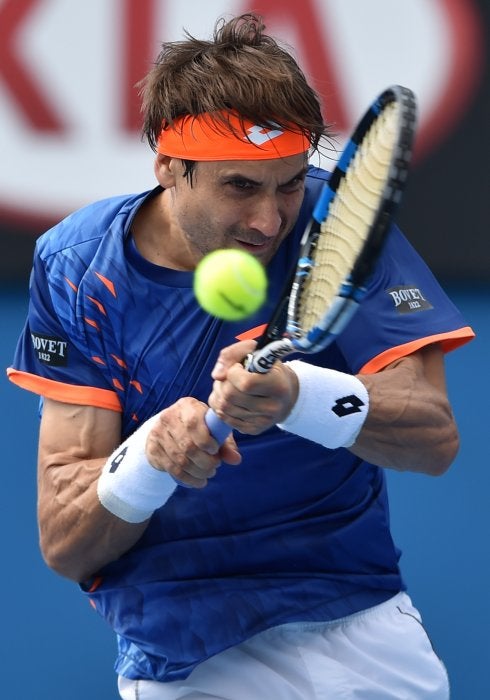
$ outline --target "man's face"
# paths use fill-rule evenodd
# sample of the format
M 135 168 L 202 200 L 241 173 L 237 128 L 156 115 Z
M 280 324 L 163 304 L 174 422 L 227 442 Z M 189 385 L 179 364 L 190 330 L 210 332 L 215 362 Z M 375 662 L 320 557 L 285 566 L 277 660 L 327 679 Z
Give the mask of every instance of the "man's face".
M 295 224 L 303 200 L 307 162 L 305 153 L 286 158 L 257 161 L 229 161 L 197 162 L 193 173 L 192 184 L 183 175 L 183 163 L 176 159 L 172 159 L 169 166 L 174 176 L 174 185 L 168 193 L 171 219 L 174 225 L 179 229 L 197 262 L 202 256 L 218 248 L 238 248 L 250 252 L 266 265 Z

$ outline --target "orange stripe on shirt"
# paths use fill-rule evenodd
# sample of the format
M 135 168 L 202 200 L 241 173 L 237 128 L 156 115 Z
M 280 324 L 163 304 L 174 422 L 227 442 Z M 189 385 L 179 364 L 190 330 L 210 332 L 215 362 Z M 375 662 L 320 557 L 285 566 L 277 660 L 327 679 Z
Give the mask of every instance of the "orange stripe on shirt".
M 124 369 L 127 369 L 127 365 L 124 360 L 123 360 L 114 354 L 111 354 L 111 356 L 120 367 Z
M 99 326 L 95 320 L 84 317 L 85 322 L 89 325 L 93 327 L 98 331 L 100 330 Z
M 80 405 L 88 405 L 115 411 L 122 412 L 121 404 L 117 395 L 114 391 L 92 387 L 73 385 L 48 379 L 12 368 L 8 368 L 7 371 L 8 378 L 15 384 L 20 387 L 42 396 L 65 403 Z
M 88 593 L 92 593 L 96 591 L 100 586 L 102 584 L 103 580 L 101 576 L 96 576 L 98 577 L 95 577 L 89 589 L 88 588 Z
M 258 326 L 242 333 L 236 336 L 236 339 L 240 341 L 244 340 L 255 339 L 259 338 L 265 330 L 267 323 L 262 325 Z
M 96 299 L 88 295 L 87 296 L 87 297 L 98 309 L 103 315 L 107 316 L 107 314 L 103 304 Z
M 143 394 L 143 390 L 140 382 L 136 380 L 132 380 L 128 383 L 136 388 L 137 391 L 141 394 Z
M 112 281 L 105 277 L 99 273 L 95 272 L 96 275 L 111 293 L 114 297 L 118 296 L 116 294 L 115 287 Z
M 464 327 L 457 330 L 444 333 L 427 336 L 389 349 L 381 353 L 370 360 L 360 369 L 359 374 L 373 374 L 383 369 L 390 364 L 395 361 L 411 354 L 422 348 L 435 343 L 440 343 L 442 348 L 445 353 L 449 352 L 468 342 L 475 337 L 474 331 L 469 327 Z
M 78 292 L 78 288 L 69 278 L 65 276 L 65 280 L 70 287 L 74 292 Z

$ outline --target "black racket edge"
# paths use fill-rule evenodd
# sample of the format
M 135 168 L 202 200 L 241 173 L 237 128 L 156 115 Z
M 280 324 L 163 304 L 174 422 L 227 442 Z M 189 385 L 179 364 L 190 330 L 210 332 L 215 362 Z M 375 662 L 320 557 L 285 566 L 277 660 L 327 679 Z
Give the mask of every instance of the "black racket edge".
M 401 121 L 399 132 L 397 149 L 393 154 L 383 195 L 369 235 L 351 272 L 351 282 L 354 287 L 359 287 L 366 283 L 372 273 L 388 229 L 399 207 L 408 176 L 416 129 L 416 121 L 417 109 L 415 95 L 410 89 L 397 85 L 389 88 L 383 92 L 377 100 L 380 104 L 380 112 L 390 102 L 397 100 L 402 106 L 400 117 Z M 369 125 L 363 134 L 359 128 L 360 143 L 363 136 L 378 116 L 369 114 Z
M 343 153 L 328 182 L 328 186 L 335 194 L 358 147 L 381 112 L 390 103 L 396 101 L 402 105 L 401 122 L 398 138 L 398 148 L 392 157 L 383 199 L 381 201 L 369 235 L 351 273 L 351 280 L 355 287 L 361 286 L 369 276 L 385 237 L 386 231 L 398 208 L 407 179 L 415 135 L 417 106 L 413 91 L 401 85 L 392 85 L 382 92 L 366 111 L 355 128 Z M 327 209 L 323 221 L 329 215 Z

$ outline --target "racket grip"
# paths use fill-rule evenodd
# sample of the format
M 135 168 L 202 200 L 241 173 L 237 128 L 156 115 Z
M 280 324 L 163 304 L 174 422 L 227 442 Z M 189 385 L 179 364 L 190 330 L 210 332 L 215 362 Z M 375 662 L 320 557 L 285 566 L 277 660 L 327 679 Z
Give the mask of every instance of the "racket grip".
M 219 418 L 215 412 L 210 407 L 205 414 L 205 421 L 209 431 L 221 446 L 232 431 L 229 425 Z

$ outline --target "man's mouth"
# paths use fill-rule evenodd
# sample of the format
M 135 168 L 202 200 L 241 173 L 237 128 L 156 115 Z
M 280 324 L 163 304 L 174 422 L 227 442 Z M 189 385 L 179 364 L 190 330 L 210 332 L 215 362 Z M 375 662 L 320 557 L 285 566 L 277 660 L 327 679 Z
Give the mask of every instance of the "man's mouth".
M 251 253 L 256 255 L 270 250 L 273 245 L 273 239 L 266 239 L 260 242 L 254 242 L 235 239 L 237 245 L 242 249 L 246 250 Z

